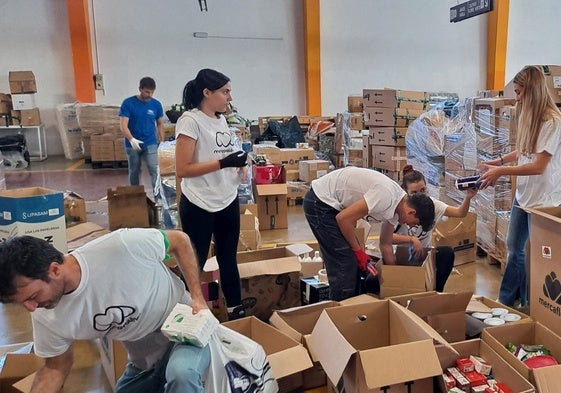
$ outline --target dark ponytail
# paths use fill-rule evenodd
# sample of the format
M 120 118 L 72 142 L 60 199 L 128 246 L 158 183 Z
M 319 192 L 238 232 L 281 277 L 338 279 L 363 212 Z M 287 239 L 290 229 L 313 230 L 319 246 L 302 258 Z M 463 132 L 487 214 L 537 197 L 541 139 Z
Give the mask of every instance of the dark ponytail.
M 416 183 L 420 181 L 426 182 L 424 175 L 420 172 L 416 170 L 414 170 L 412 165 L 408 164 L 403 168 L 402 173 L 403 174 L 401 187 L 406 191 L 407 191 L 407 186 L 412 183 Z
M 231 80 L 225 75 L 212 69 L 201 69 L 198 73 L 195 79 L 188 82 L 183 89 L 183 104 L 187 110 L 198 108 L 200 105 L 204 96 L 203 93 L 204 89 L 208 89 L 212 91 L 219 89 L 228 83 Z

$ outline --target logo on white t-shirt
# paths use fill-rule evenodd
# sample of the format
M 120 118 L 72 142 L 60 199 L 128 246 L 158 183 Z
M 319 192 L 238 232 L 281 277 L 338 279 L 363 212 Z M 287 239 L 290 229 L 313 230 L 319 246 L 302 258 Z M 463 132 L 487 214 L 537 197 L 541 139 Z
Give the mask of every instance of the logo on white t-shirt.
M 107 332 L 115 328 L 120 330 L 127 326 L 130 323 L 138 320 L 139 316 L 135 314 L 138 312 L 134 307 L 128 306 L 111 306 L 106 309 L 104 313 L 99 313 L 94 316 L 94 329 L 98 331 Z

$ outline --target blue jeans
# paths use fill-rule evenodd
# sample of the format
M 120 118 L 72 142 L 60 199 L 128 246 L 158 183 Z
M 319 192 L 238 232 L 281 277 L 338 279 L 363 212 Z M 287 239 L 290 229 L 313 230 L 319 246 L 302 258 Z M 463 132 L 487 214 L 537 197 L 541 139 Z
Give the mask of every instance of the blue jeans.
M 305 197 L 303 203 L 304 212 L 311 229 L 318 242 L 326 269 L 329 283 L 330 293 L 330 299 L 338 301 L 343 300 L 358 295 L 360 288 L 360 277 L 356 257 L 347 241 L 343 236 L 337 223 L 336 216 L 339 212 L 323 202 L 316 196 L 312 188 L 310 188 Z
M 510 221 L 507 236 L 507 248 L 508 254 L 506 267 L 503 275 L 499 292 L 499 302 L 507 306 L 513 306 L 516 300 L 520 299 L 520 306 L 528 306 L 528 290 L 526 264 L 526 244 L 529 238 L 530 230 L 529 214 L 522 209 L 518 208 L 519 204 L 515 198 L 511 212 Z
M 166 354 L 156 365 L 152 370 L 140 370 L 131 363 L 127 364 L 126 368 L 123 374 L 117 382 L 115 389 L 115 393 L 200 393 L 204 392 L 202 377 L 205 373 L 210 363 L 210 350 L 208 345 L 203 348 L 199 348 L 192 345 L 180 344 L 172 344 Z
M 156 144 L 145 146 L 142 144 L 142 149 L 139 153 L 131 147 L 124 147 L 127 155 L 128 161 L 129 181 L 130 185 L 139 185 L 140 183 L 141 166 L 142 160 L 144 160 L 148 169 L 151 179 L 152 191 L 154 191 L 158 175 L 158 145 Z

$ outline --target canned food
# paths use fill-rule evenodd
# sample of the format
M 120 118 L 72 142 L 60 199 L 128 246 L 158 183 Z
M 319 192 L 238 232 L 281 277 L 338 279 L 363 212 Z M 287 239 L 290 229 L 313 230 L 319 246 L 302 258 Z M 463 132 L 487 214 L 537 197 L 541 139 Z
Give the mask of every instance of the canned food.
M 481 183 L 479 180 L 480 176 L 476 174 L 476 176 L 465 177 L 456 179 L 455 184 L 455 185 L 458 190 L 463 191 L 469 189 L 477 189 L 480 187 Z

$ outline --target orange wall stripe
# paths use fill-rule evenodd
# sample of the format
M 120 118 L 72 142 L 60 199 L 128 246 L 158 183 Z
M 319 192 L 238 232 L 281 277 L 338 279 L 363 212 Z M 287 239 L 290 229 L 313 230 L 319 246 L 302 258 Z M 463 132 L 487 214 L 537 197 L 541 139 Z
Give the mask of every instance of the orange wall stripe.
M 66 0 L 68 14 L 69 28 L 73 61 L 76 99 L 78 102 L 95 103 L 96 99 L 93 78 L 94 73 L 93 69 L 92 50 L 90 32 L 90 21 L 88 5 L 88 0 Z
M 487 89 L 494 90 L 503 90 L 505 85 L 506 61 L 506 56 L 508 33 L 509 7 L 509 0 L 494 0 L 493 6 L 494 10 L 488 14 L 488 37 L 487 60 Z
M 320 53 L 320 7 L 319 0 L 304 0 L 304 33 L 305 63 L 306 104 L 307 115 L 321 116 L 321 77 L 320 62 L 321 58 Z

